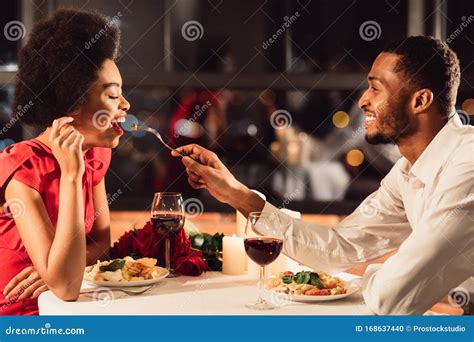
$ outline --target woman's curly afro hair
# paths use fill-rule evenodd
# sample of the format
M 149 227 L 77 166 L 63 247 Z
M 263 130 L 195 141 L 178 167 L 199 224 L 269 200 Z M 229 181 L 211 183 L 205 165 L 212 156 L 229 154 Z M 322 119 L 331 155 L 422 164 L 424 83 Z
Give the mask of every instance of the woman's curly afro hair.
M 116 59 L 120 38 L 120 32 L 115 21 L 97 13 L 67 9 L 57 10 L 50 18 L 36 24 L 33 29 L 26 45 L 21 49 L 19 59 L 19 69 L 16 83 L 14 108 L 20 108 L 32 100 L 33 104 L 25 113 L 22 118 L 24 122 L 42 127 L 50 126 L 54 120 L 74 110 L 85 101 L 85 97 L 89 88 L 97 78 L 97 72 L 106 59 Z

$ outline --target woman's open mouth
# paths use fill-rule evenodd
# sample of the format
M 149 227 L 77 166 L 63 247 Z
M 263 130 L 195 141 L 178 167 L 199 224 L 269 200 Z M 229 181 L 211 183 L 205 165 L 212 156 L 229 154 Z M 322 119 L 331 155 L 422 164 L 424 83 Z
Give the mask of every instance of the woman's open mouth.
M 121 127 L 119 123 L 125 122 L 125 117 L 121 117 L 123 118 L 117 118 L 119 119 L 112 120 L 111 125 L 110 127 L 114 129 L 117 133 L 123 133 L 123 129 Z

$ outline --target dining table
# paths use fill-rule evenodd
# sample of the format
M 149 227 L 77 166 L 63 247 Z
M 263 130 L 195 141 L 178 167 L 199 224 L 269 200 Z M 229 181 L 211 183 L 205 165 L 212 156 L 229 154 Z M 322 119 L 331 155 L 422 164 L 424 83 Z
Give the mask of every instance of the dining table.
M 84 282 L 78 300 L 66 302 L 58 298 L 49 290 L 38 296 L 39 315 L 370 315 L 371 311 L 365 303 L 360 290 L 347 297 L 332 301 L 310 302 L 296 302 L 274 294 L 270 291 L 261 291 L 265 298 L 277 307 L 272 310 L 250 310 L 244 305 L 256 301 L 258 293 L 256 276 L 250 273 L 239 275 L 227 275 L 220 272 L 212 272 L 208 271 L 197 277 L 183 276 L 162 279 L 151 287 L 124 288 L 96 287 Z M 202 232 L 212 234 L 218 232 L 231 235 L 236 232 L 236 215 L 231 213 L 210 213 L 206 212 L 190 218 L 194 225 Z M 113 241 L 127 231 L 136 227 L 142 227 L 149 219 L 149 213 L 134 211 L 112 211 L 111 216 L 111 235 Z M 335 226 L 343 217 L 336 215 L 321 215 L 303 214 L 300 219 L 314 223 Z M 336 275 L 345 281 L 360 284 L 360 279 L 368 264 L 360 264 Z M 460 310 L 441 304 L 433 306 L 434 312 L 445 314 L 463 314 Z M 383 262 L 391 255 L 387 255 L 371 262 Z

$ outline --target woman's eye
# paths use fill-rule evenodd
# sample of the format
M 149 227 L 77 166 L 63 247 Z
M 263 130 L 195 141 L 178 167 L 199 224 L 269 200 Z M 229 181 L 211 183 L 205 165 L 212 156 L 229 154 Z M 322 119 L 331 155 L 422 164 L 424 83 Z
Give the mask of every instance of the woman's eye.
M 372 86 L 371 88 L 373 91 L 377 91 L 378 89 Z
M 110 95 L 108 97 L 111 99 L 118 99 L 118 96 L 114 96 Z

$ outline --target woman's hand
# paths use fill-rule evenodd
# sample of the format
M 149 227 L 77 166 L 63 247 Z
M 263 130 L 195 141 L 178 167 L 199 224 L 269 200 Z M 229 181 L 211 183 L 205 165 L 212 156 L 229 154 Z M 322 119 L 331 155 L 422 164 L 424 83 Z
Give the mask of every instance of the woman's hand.
M 9 281 L 9 282 L 5 287 L 3 293 L 6 299 L 14 298 L 18 301 L 30 298 L 34 298 L 38 297 L 41 293 L 47 291 L 48 288 L 38 273 L 33 266 L 29 266 L 24 269 Z
M 76 130 L 70 123 L 74 120 L 72 117 L 63 117 L 53 121 L 52 127 L 49 138 L 52 146 L 52 151 L 54 156 L 58 162 L 61 170 L 61 176 L 65 176 L 70 180 L 75 180 L 82 179 L 85 170 L 82 147 L 84 139 L 83 135 Z

